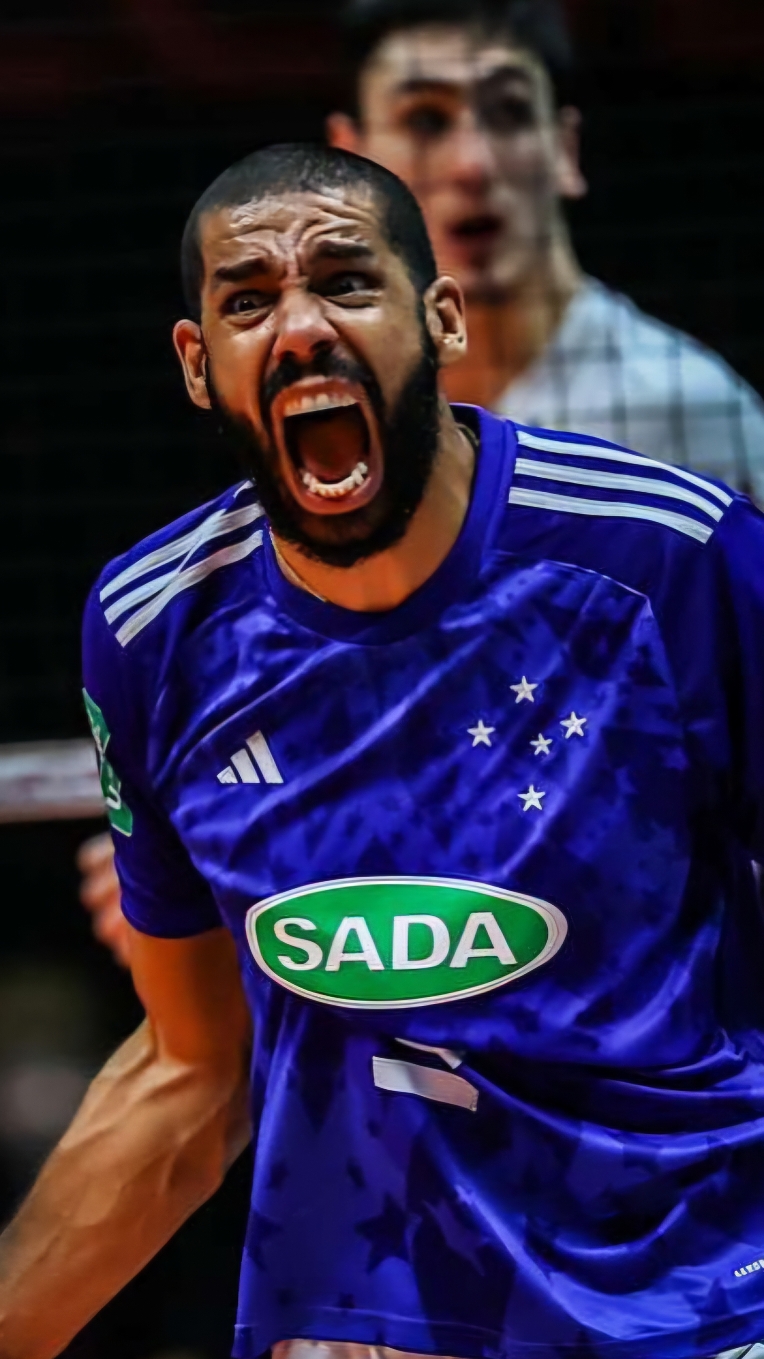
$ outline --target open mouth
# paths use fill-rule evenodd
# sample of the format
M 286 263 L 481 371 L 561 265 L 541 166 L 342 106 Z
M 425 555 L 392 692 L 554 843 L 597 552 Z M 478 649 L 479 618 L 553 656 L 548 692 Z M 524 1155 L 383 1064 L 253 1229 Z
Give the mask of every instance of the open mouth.
M 295 384 L 275 398 L 271 414 L 285 478 L 296 500 L 313 513 L 337 513 L 359 508 L 376 494 L 382 479 L 382 460 L 376 420 L 364 390 L 344 380 L 309 378 Z
M 495 214 L 483 213 L 464 218 L 450 228 L 450 235 L 455 242 L 468 247 L 475 246 L 488 246 L 494 243 L 502 231 L 502 219 Z

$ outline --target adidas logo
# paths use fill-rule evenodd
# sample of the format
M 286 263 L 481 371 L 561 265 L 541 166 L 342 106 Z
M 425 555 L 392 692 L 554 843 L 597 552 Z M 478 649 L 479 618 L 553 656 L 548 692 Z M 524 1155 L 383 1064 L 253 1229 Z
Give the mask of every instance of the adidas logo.
M 246 746 L 231 757 L 231 764 L 217 775 L 218 782 L 225 785 L 238 784 L 257 784 L 263 781 L 268 784 L 283 784 L 284 780 L 280 772 L 265 738 L 259 730 L 246 741 Z

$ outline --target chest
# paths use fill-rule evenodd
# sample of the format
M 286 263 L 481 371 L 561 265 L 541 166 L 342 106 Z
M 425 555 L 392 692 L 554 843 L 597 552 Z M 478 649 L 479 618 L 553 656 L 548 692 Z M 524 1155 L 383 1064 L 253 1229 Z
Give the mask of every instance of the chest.
M 362 646 L 318 637 L 279 618 L 250 612 L 212 635 L 194 639 L 194 655 L 181 655 L 171 692 L 157 702 L 154 756 L 160 793 L 190 855 L 228 911 L 244 911 L 253 901 L 306 884 L 367 875 L 446 875 L 534 891 L 553 878 L 588 872 L 608 891 L 628 873 L 631 880 L 659 876 L 685 834 L 685 759 L 671 682 L 653 617 L 641 597 L 590 573 L 558 568 L 503 569 L 500 563 L 475 595 L 422 634 L 384 645 Z

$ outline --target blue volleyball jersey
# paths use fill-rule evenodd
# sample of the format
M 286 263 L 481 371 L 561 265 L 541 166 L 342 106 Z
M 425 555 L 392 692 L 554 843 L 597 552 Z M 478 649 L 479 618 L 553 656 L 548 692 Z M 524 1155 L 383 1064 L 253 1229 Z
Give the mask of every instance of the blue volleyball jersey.
M 284 1337 L 336 1339 L 484 1359 L 686 1359 L 742 1344 L 764 1335 L 764 928 L 750 861 L 764 854 L 764 520 L 748 501 L 713 482 L 591 438 L 529 429 L 462 407 L 458 418 L 480 423 L 480 450 L 468 517 L 451 552 L 431 578 L 397 609 L 377 615 L 346 611 L 297 589 L 281 575 L 253 488 L 244 485 L 163 530 L 108 567 L 89 600 L 85 629 L 85 684 L 128 919 L 148 935 L 184 938 L 224 924 L 235 938 L 256 1035 L 251 1079 L 256 1170 L 242 1268 L 235 1355 L 252 1359 Z

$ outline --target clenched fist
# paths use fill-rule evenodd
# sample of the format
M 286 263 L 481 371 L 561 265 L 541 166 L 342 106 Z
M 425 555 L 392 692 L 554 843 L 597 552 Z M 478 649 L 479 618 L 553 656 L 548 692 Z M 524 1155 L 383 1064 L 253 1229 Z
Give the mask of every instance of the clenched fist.
M 124 967 L 129 966 L 129 934 L 126 921 L 121 909 L 121 891 L 114 864 L 114 851 L 111 835 L 106 833 L 86 841 L 81 847 L 77 856 L 77 865 L 83 876 L 80 891 L 80 899 L 83 905 L 91 914 L 94 936 L 109 948 L 117 962 Z

